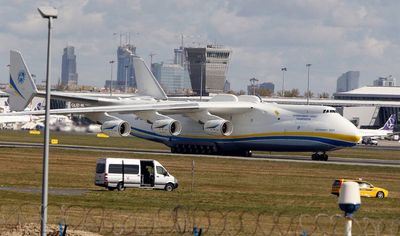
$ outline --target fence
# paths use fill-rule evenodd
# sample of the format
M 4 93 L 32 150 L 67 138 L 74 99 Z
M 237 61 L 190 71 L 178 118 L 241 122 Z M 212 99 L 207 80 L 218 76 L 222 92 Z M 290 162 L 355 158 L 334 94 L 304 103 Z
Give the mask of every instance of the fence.
M 56 225 L 60 223 L 68 225 L 68 230 L 77 230 L 93 232 L 103 235 L 193 235 L 193 227 L 195 226 L 202 229 L 203 235 L 343 235 L 345 220 L 342 215 L 329 215 L 325 214 L 288 216 L 283 214 L 266 212 L 230 211 L 209 210 L 179 206 L 173 208 L 149 209 L 137 209 L 133 211 L 106 208 L 58 205 L 48 205 L 48 224 Z M 14 206 L 0 204 L 0 229 L 13 228 L 19 225 L 30 224 L 40 225 L 40 206 L 29 204 Z M 360 219 L 355 217 L 353 224 L 353 235 L 400 235 L 400 219 L 382 220 L 364 218 Z

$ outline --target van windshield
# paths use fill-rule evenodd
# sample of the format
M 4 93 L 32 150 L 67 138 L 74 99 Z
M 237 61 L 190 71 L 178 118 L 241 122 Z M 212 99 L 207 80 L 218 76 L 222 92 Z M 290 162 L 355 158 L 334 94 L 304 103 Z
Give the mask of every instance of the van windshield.
M 105 171 L 105 164 L 103 163 L 98 163 L 96 166 L 96 173 L 99 174 L 106 172 Z
M 163 175 L 167 175 L 167 171 L 162 167 L 161 166 L 157 166 L 156 168 L 157 172 L 157 174 Z

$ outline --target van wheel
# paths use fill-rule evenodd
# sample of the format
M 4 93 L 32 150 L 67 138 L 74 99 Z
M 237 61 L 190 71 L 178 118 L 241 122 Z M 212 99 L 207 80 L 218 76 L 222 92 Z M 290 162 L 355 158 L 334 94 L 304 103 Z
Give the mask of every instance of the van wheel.
M 125 187 L 124 187 L 122 182 L 120 182 L 119 184 L 118 182 L 117 189 L 119 191 L 124 191 L 125 189 Z
M 379 191 L 376 195 L 376 197 L 381 199 L 384 198 L 384 193 L 381 191 Z
M 169 183 L 167 184 L 166 184 L 164 189 L 166 189 L 164 190 L 170 192 L 174 190 L 174 188 L 173 184 Z

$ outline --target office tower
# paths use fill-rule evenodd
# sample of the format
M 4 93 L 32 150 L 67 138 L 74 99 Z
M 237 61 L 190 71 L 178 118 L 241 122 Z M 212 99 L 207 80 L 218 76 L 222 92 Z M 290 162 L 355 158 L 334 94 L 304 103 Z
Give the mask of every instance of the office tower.
M 118 47 L 117 52 L 118 63 L 117 72 L 117 86 L 120 90 L 124 91 L 125 89 L 125 85 L 127 85 L 127 87 L 136 87 L 136 83 L 135 74 L 132 58 L 136 53 L 136 47 L 130 44 L 126 44 Z
M 259 89 L 264 89 L 268 90 L 272 93 L 274 93 L 274 89 L 275 85 L 273 83 L 269 82 L 263 82 L 265 83 L 261 83 L 259 86 Z
M 188 66 L 192 89 L 198 95 L 206 95 L 210 93 L 217 93 L 223 91 L 226 79 L 226 75 L 230 59 L 231 51 L 230 49 L 223 48 L 222 46 L 210 45 L 205 46 L 207 47 L 189 48 L 185 48 L 184 50 Z
M 178 64 L 182 66 L 184 66 L 185 59 L 184 55 L 184 51 L 183 47 L 181 47 L 177 49 L 174 49 L 174 56 L 175 54 L 174 60 L 174 64 Z
M 381 77 L 376 80 L 373 81 L 373 85 L 375 86 L 386 87 L 392 87 L 396 86 L 396 79 L 391 75 L 387 77 Z
M 188 71 L 182 65 L 178 64 L 171 64 L 160 62 L 162 63 L 152 63 L 152 71 L 154 75 L 164 90 L 168 95 L 181 94 L 185 94 L 191 91 L 190 81 Z
M 78 74 L 76 71 L 76 56 L 74 53 L 74 47 L 72 46 L 66 46 L 68 47 L 64 48 L 64 52 L 62 58 L 61 79 L 61 84 L 65 86 L 77 85 L 78 81 Z
M 344 92 L 356 89 L 359 87 L 359 80 L 360 72 L 358 71 L 349 71 L 347 72 L 342 74 L 337 80 L 337 87 L 336 92 Z

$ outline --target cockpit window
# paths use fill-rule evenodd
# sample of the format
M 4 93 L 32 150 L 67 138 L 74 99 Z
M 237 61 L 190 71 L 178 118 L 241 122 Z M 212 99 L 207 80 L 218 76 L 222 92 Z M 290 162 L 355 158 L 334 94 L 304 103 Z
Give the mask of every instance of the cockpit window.
M 336 110 L 325 109 L 324 111 L 323 109 L 323 113 L 336 113 Z

